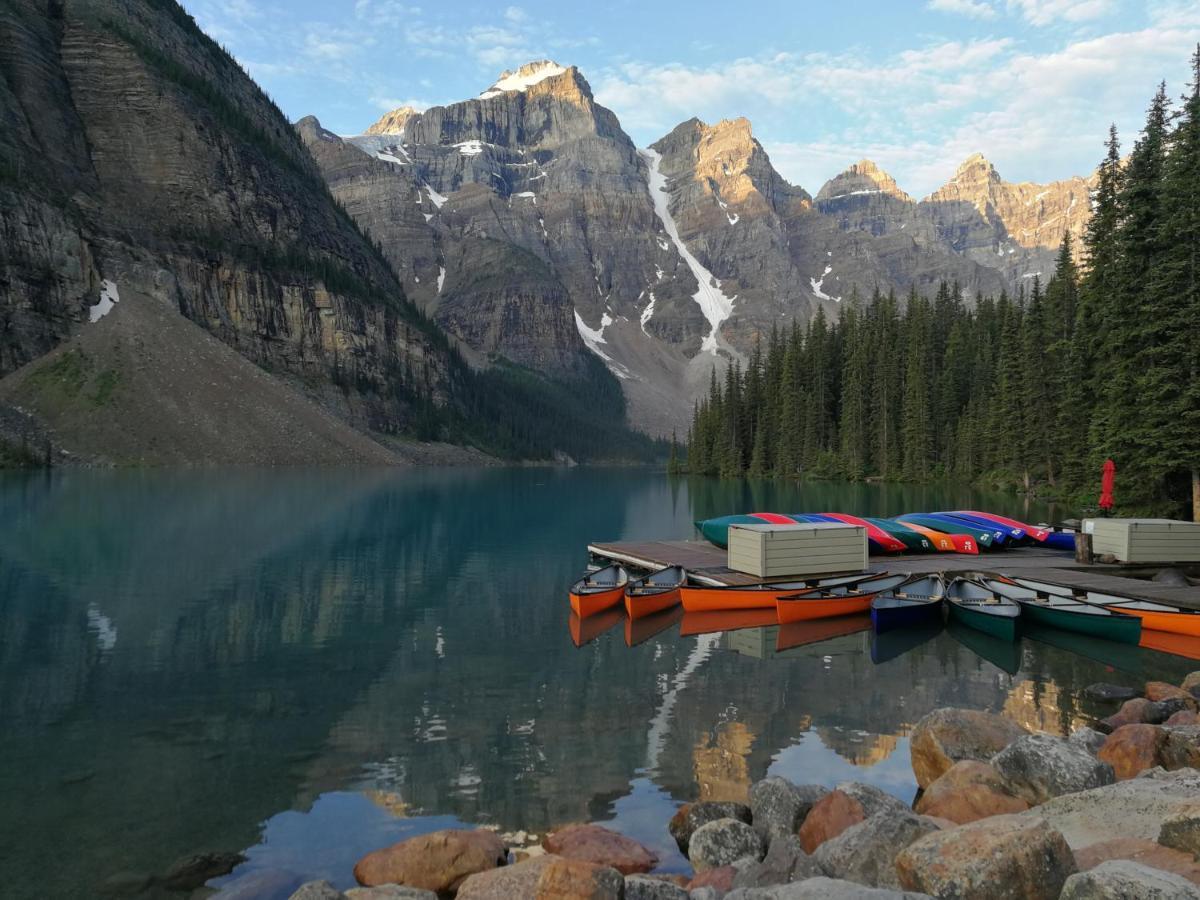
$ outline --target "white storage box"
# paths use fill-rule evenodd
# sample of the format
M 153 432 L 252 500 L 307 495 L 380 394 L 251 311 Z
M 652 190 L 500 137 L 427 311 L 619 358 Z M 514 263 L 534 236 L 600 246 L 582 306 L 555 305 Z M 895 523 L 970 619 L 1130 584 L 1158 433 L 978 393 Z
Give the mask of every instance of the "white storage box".
M 861 526 L 837 522 L 819 522 L 790 525 L 762 524 L 736 524 L 729 527 L 727 543 L 729 569 L 765 578 L 861 572 L 868 566 L 868 545 L 866 529 Z
M 1097 556 L 1110 554 L 1122 562 L 1149 563 L 1200 562 L 1200 523 L 1163 519 L 1134 519 L 1101 518 L 1084 520 L 1083 531 L 1092 535 L 1092 551 Z

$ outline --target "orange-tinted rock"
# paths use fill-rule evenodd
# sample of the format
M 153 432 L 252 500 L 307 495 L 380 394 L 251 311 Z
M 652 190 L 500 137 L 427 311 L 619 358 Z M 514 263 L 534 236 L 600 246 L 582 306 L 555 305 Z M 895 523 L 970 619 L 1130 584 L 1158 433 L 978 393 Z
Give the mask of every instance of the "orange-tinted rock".
M 1041 818 L 1027 815 L 1007 815 L 990 818 L 924 836 L 896 856 L 895 864 L 900 883 L 905 889 L 923 892 L 937 897 L 976 898 L 1020 897 L 1029 900 L 1056 900 L 1066 879 L 1076 871 L 1075 861 L 1062 834 Z
M 1008 793 L 1002 778 L 990 764 L 974 760 L 963 760 L 955 764 L 926 789 L 915 808 L 919 814 L 947 820 L 951 823 L 962 824 L 991 816 L 1022 812 L 1029 808 L 1029 803 Z
M 1135 698 L 1125 702 L 1116 713 L 1100 721 L 1101 730 L 1111 733 L 1117 729 L 1126 725 L 1144 723 L 1147 715 L 1147 708 L 1151 706 L 1151 701 L 1145 698 Z
M 1131 779 L 1144 770 L 1162 764 L 1162 755 L 1167 735 L 1163 728 L 1155 725 L 1141 724 L 1130 724 L 1116 729 L 1107 739 L 1097 754 L 1098 759 L 1111 765 L 1117 780 Z
M 1200 714 L 1189 710 L 1180 710 L 1169 717 L 1163 724 L 1170 726 L 1183 725 L 1195 725 L 1200 724 Z
M 624 882 L 622 875 L 610 866 L 596 864 L 576 859 L 553 858 L 542 869 L 536 884 L 534 896 L 535 900 L 618 900 L 623 896 Z
M 1196 884 L 1200 884 L 1200 867 L 1191 854 L 1166 847 L 1152 841 L 1132 838 L 1121 838 L 1094 844 L 1075 851 L 1076 862 L 1080 871 L 1088 870 L 1107 860 L 1118 859 L 1130 860 L 1179 875 Z
M 1197 708 L 1197 698 L 1188 690 L 1168 683 L 1155 681 L 1147 683 L 1145 687 L 1145 695 L 1148 700 L 1159 701 L 1173 699 L 1184 701 L 1194 712 Z
M 733 879 L 738 871 L 732 866 L 724 866 L 710 869 L 697 875 L 687 883 L 686 888 L 690 891 L 698 888 L 711 886 L 721 893 L 726 893 L 733 889 Z
M 504 865 L 507 861 L 507 848 L 494 832 L 483 830 L 461 830 L 451 829 L 418 836 L 366 855 L 355 866 L 354 875 L 359 884 L 369 886 L 393 883 L 432 890 L 439 893 L 453 891 L 470 875 Z
M 805 819 L 799 831 L 800 842 L 805 852 L 811 854 L 824 842 L 839 835 L 849 827 L 865 820 L 866 815 L 861 803 L 841 790 L 834 790 L 815 803 Z
M 597 825 L 586 824 L 568 826 L 548 835 L 541 842 L 547 852 L 569 859 L 574 859 L 614 868 L 622 874 L 649 872 L 658 862 L 654 853 L 633 839 Z
M 911 737 L 910 748 L 913 770 L 919 785 L 924 789 L 957 762 L 965 759 L 988 760 L 1014 740 L 1028 733 L 1023 727 L 1005 717 L 983 711 L 943 708 L 929 713 L 916 724 Z

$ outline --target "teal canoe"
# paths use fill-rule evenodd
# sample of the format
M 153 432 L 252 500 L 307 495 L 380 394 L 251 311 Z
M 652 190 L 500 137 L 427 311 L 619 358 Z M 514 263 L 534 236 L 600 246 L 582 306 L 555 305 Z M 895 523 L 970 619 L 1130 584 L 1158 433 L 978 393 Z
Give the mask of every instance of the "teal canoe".
M 989 548 L 993 546 L 994 536 L 991 532 L 971 526 L 965 522 L 960 524 L 952 521 L 922 514 L 906 514 L 894 518 L 902 524 L 909 521 L 926 528 L 948 534 L 958 534 L 972 537 L 981 548 Z
M 947 588 L 946 595 L 950 619 L 1002 640 L 1013 641 L 1017 636 L 1017 621 L 1022 613 L 1022 607 L 1010 599 L 999 596 L 984 586 L 960 577 L 953 580 Z
M 902 542 L 905 546 L 905 550 L 911 552 L 936 552 L 936 549 L 928 538 L 894 520 L 875 517 L 863 517 L 868 521 L 889 535 Z
M 1054 594 L 1040 594 L 1035 590 L 995 579 L 985 579 L 984 585 L 997 594 L 1020 604 L 1023 617 L 1034 623 L 1120 643 L 1137 644 L 1141 638 L 1142 623 L 1140 618 L 1115 613 L 1104 607 L 1073 598 Z

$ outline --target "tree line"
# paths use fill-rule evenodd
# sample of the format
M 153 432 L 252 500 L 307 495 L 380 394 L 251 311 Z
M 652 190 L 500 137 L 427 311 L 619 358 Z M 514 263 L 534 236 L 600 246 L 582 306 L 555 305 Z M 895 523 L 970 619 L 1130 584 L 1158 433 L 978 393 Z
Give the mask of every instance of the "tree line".
M 1111 457 L 1118 467 L 1117 506 L 1128 512 L 1200 512 L 1200 47 L 1193 59 L 1193 80 L 1180 108 L 1174 110 L 1162 84 L 1150 105 L 1144 130 L 1124 160 L 1115 126 L 1110 131 L 1092 202 L 1092 216 L 1080 248 L 1064 235 L 1053 274 L 1045 284 L 1034 276 L 1013 295 L 977 296 L 968 304 L 957 285 L 942 283 L 932 300 L 912 291 L 903 299 L 876 291 L 867 301 L 853 294 L 834 323 L 820 312 L 805 326 L 777 329 L 754 349 L 746 365 L 732 364 L 721 381 L 714 370 L 708 393 L 695 408 L 684 455 L 672 446 L 671 469 L 726 477 L 810 475 L 856 479 L 917 480 L 945 477 L 1004 484 L 1076 501 L 1098 490 L 1101 463 Z

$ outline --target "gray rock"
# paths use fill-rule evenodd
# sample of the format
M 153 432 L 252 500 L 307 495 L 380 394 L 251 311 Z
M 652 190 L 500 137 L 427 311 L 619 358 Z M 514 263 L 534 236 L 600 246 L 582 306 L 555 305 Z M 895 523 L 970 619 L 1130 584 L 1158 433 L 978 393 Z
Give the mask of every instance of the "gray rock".
M 438 900 L 435 892 L 420 888 L 410 886 L 394 884 L 387 884 L 371 887 L 356 887 L 345 891 L 346 900 Z
M 767 842 L 778 836 L 794 835 L 815 803 L 829 792 L 826 788 L 816 785 L 796 785 L 782 777 L 772 776 L 753 784 L 750 791 L 750 805 L 754 830 Z
M 1188 853 L 1195 857 L 1200 855 L 1200 801 L 1195 800 L 1183 804 L 1163 820 L 1157 842 L 1166 847 Z
M 824 874 L 816 860 L 805 853 L 796 835 L 784 835 L 773 839 L 764 858 L 740 867 L 733 880 L 733 887 L 765 887 L 793 882 Z
M 334 887 L 328 881 L 321 880 L 308 882 L 302 885 L 290 896 L 289 900 L 345 900 L 345 895 Z
M 722 894 L 715 888 L 711 886 L 705 886 L 691 890 L 688 894 L 690 900 L 722 900 Z
M 1169 717 L 1177 712 L 1192 709 L 1191 704 L 1181 698 L 1169 698 L 1150 703 L 1143 712 L 1144 721 L 1149 724 L 1160 724 L 1166 721 Z
M 1082 694 L 1090 699 L 1102 701 L 1122 702 L 1140 696 L 1140 691 L 1129 687 L 1107 683 L 1095 683 L 1084 688 Z
M 1127 860 L 1108 860 L 1087 871 L 1074 874 L 1064 884 L 1059 900 L 1192 900 L 1200 897 L 1200 890 L 1191 882 L 1178 875 Z
M 734 818 L 749 824 L 752 820 L 751 808 L 743 804 L 734 802 L 709 802 L 688 803 L 681 807 L 671 819 L 668 828 L 670 833 L 682 852 L 686 854 L 691 835 L 701 826 L 721 818 Z
M 744 857 L 763 858 L 763 841 L 751 826 L 737 819 L 725 818 L 703 825 L 693 834 L 689 846 L 689 859 L 697 872 L 721 866 L 730 865 Z
M 894 862 L 898 854 L 922 836 L 941 830 L 933 819 L 907 811 L 899 812 L 886 811 L 873 816 L 847 829 L 836 837 L 823 843 L 813 856 L 826 875 L 873 887 L 901 888 Z
M 1081 747 L 1093 755 L 1097 753 L 1107 739 L 1106 735 L 1092 728 L 1084 726 L 1074 730 L 1068 738 L 1068 742 Z
M 991 763 L 1008 783 L 1014 794 L 1032 804 L 1040 804 L 1056 797 L 1114 783 L 1114 774 L 1111 766 L 1098 760 L 1086 749 L 1063 739 L 1044 734 L 1032 734 L 1017 739 L 993 757 Z
M 660 879 L 638 874 L 626 876 L 624 883 L 624 900 L 688 900 L 688 892 L 678 885 Z
M 921 900 L 929 896 L 925 894 L 888 889 L 872 888 L 855 883 L 821 876 L 790 884 L 768 888 L 748 888 L 736 889 L 726 894 L 724 900 Z
M 1162 758 L 1165 769 L 1171 770 L 1200 767 L 1200 725 L 1166 726 L 1167 738 L 1162 751 Z
M 857 782 L 844 782 L 837 785 L 837 789 L 856 800 L 863 807 L 864 813 L 867 818 L 883 812 L 911 812 L 910 807 L 892 795 L 874 786 Z

